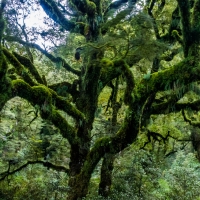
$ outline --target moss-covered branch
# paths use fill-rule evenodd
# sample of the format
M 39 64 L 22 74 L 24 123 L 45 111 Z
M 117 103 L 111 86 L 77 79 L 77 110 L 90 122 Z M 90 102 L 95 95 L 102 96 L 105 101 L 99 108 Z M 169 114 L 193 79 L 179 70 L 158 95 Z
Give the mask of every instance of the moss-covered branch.
M 46 92 L 47 91 L 51 94 L 56 107 L 66 112 L 70 115 L 78 120 L 79 119 L 84 120 L 84 118 L 83 114 L 68 102 L 64 99 L 62 97 L 58 96 L 56 92 L 50 89 L 46 88 Z M 16 69 L 17 70 L 17 74 L 21 76 L 29 85 L 37 87 L 35 86 L 38 86 L 39 88 L 38 84 L 33 81 L 24 67 L 13 54 L 11 54 L 8 50 L 4 49 L 3 50 L 4 54 L 6 55 L 8 59 L 11 63 Z M 30 68 L 32 68 L 31 71 L 34 71 L 32 72 L 40 77 L 38 72 L 33 70 L 35 69 L 31 67 L 35 66 L 30 62 L 30 63 L 28 62 L 26 63 L 27 60 L 30 61 L 25 59 L 22 62 L 26 64 L 31 64 L 27 67 Z M 20 60 L 22 60 L 22 57 L 20 57 Z M 39 86 L 41 87 L 43 87 L 43 86 Z M 41 94 L 44 95 L 46 94 Z M 35 104 L 37 104 L 36 102 Z
M 78 120 L 84 120 L 85 118 L 83 114 L 77 109 L 73 106 L 68 101 L 63 98 L 59 96 L 58 96 L 56 92 L 42 85 L 34 86 L 32 87 L 22 80 L 14 80 L 12 83 L 15 85 L 14 92 L 13 94 L 18 95 L 22 95 L 21 97 L 26 99 L 34 105 L 39 104 L 37 105 L 50 106 L 49 109 L 51 109 L 52 105 L 56 106 L 56 108 L 64 111 L 70 115 L 71 116 Z M 49 105 L 46 105 L 46 103 L 49 103 Z M 43 105 L 44 103 L 45 101 L 45 105 Z
M 32 86 L 37 84 L 32 80 L 32 79 L 29 74 L 27 70 L 18 60 L 14 55 L 7 50 L 8 49 L 3 48 L 3 52 L 7 59 L 13 66 L 16 70 L 16 73 L 24 79 L 27 83 L 31 85 Z
M 22 80 L 16 80 L 12 81 L 12 90 L 15 95 L 25 99 L 29 101 L 32 105 L 39 105 L 40 107 L 40 113 L 42 118 L 50 120 L 53 124 L 59 128 L 63 137 L 68 139 L 69 143 L 72 144 L 76 142 L 74 138 L 76 133 L 74 128 L 70 125 L 68 123 L 64 117 L 62 117 L 52 104 L 52 95 L 48 88 L 44 86 L 34 86 L 32 87 L 26 83 Z M 71 109 L 69 112 L 74 113 L 72 109 L 73 107 L 68 105 L 66 109 Z
M 0 112 L 4 106 L 5 105 L 7 101 L 11 99 L 13 95 L 11 89 L 11 81 L 6 75 L 8 67 L 8 64 L 7 63 L 1 47 L 0 45 Z
M 13 52 L 13 54 L 23 66 L 27 68 L 37 81 L 38 83 L 43 84 L 44 84 L 44 82 L 42 78 L 34 65 L 29 59 L 23 56 L 22 56 L 15 52 Z
M 75 101 L 79 94 L 78 90 L 77 92 L 78 81 L 79 80 L 73 82 L 75 83 L 72 84 L 65 81 L 60 83 L 56 83 L 51 85 L 48 85 L 49 88 L 55 91 L 56 91 L 56 93 L 60 96 L 66 96 L 67 94 L 71 94 L 74 100 Z
M 48 16 L 53 19 L 56 23 L 60 24 L 65 30 L 70 31 L 75 28 L 75 23 L 67 19 L 58 8 L 55 2 L 56 1 L 50 0 L 40 0 L 40 4 Z
M 131 71 L 130 72 L 130 68 L 128 65 L 123 59 L 113 60 L 113 61 L 109 59 L 105 58 L 102 58 L 100 62 L 101 72 L 100 81 L 102 84 L 101 90 L 102 89 L 106 86 L 106 85 L 110 83 L 110 81 L 122 74 L 124 74 L 128 88 L 127 89 L 125 92 L 125 102 L 130 101 L 131 98 L 130 93 L 134 87 L 135 86 L 134 79 L 134 78 Z
M 84 114 L 77 109 L 73 106 L 65 99 L 60 96 L 56 95 L 58 94 L 52 90 L 50 90 L 54 104 L 55 107 L 56 105 L 56 108 L 62 110 L 66 112 L 71 116 L 75 118 L 77 120 L 85 120 L 85 118 Z
M 200 73 L 199 75 L 200 70 L 200 66 L 199 65 L 194 63 L 194 57 L 190 57 L 169 69 L 154 73 L 151 75 L 150 79 L 144 79 L 138 86 L 134 91 L 134 95 L 136 99 L 141 97 L 145 99 L 148 95 L 158 91 L 162 91 L 167 89 L 165 88 L 173 88 L 173 84 L 178 81 L 179 83 L 183 85 L 187 85 L 189 83 L 194 82 L 200 79 Z
M 70 103 L 58 96 L 54 91 L 47 88 L 46 87 L 46 91 L 47 91 L 52 95 L 53 99 L 54 102 L 58 109 L 60 109 L 66 112 L 73 117 L 74 117 L 77 119 L 82 119 L 84 118 L 80 111 L 79 111 L 73 107 Z M 35 83 L 29 75 L 28 73 L 22 64 L 18 61 L 16 57 L 7 50 L 5 49 L 3 49 L 4 54 L 6 55 L 8 59 L 15 68 L 16 68 L 18 75 L 20 75 L 29 85 L 37 87 L 35 86 L 38 86 L 39 87 L 37 83 Z M 41 94 L 44 95 L 46 94 Z M 41 87 L 43 87 L 42 85 Z
M 10 41 L 12 41 L 17 42 L 23 45 L 27 46 L 31 48 L 34 48 L 38 50 L 42 53 L 53 62 L 56 63 L 62 63 L 62 67 L 66 69 L 68 71 L 73 73 L 78 76 L 80 75 L 80 71 L 74 69 L 65 61 L 66 60 L 60 57 L 55 57 L 51 54 L 47 52 L 47 51 L 43 49 L 38 45 L 34 43 L 32 43 L 26 42 L 18 38 L 10 36 L 4 36 L 5 40 Z
M 94 17 L 96 12 L 96 4 L 93 2 L 89 0 L 71 0 L 73 4 L 77 7 L 78 10 L 84 14 L 86 14 L 90 17 Z
M 48 169 L 53 169 L 57 171 L 64 172 L 68 173 L 69 171 L 68 169 L 63 166 L 59 166 L 51 163 L 49 162 L 41 161 L 37 160 L 39 161 L 28 161 L 24 164 L 16 169 L 12 171 L 7 170 L 7 171 L 1 173 L 0 176 L 0 178 L 1 176 L 0 181 L 2 181 L 7 177 L 10 175 L 12 175 L 18 172 L 19 172 L 25 168 L 29 165 L 37 164 L 41 164 L 42 165 Z
M 105 87 L 109 82 L 123 73 L 123 68 L 125 63 L 123 59 L 113 60 L 113 61 L 109 59 L 104 59 L 106 58 L 102 59 L 100 65 L 101 63 L 101 74 L 100 79 L 102 83 L 102 86 Z

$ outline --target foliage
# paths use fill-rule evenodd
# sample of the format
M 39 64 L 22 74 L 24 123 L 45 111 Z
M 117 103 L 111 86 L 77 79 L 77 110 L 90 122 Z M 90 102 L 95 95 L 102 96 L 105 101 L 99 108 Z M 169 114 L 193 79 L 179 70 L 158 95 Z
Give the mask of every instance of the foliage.
M 198 160 L 200 150 L 198 129 L 200 125 L 199 112 L 199 82 L 200 78 L 199 67 L 199 53 L 200 1 L 180 0 L 159 1 L 121 0 L 69 0 L 65 1 L 43 0 L 32 1 L 2 0 L 0 4 L 0 140 L 0 164 L 1 168 L 0 177 L 0 192 L 1 198 L 24 199 L 60 199 L 77 200 L 85 197 L 91 199 L 99 198 L 124 199 L 187 199 L 195 198 L 199 195 L 196 189 L 199 185 L 198 176 L 198 164 L 191 153 L 193 146 L 197 153 Z M 40 12 L 41 26 L 30 22 L 31 15 L 35 17 Z M 9 198 L 8 191 L 13 192 Z M 168 161 L 174 164 L 169 166 Z M 185 152 L 179 153 L 180 149 Z M 189 174 L 186 178 L 185 173 Z
M 174 161 L 173 161 L 171 166 L 168 170 L 164 170 L 163 172 L 163 176 L 159 181 L 161 193 L 159 198 L 166 199 L 197 199 L 200 195 L 199 190 L 198 190 L 200 182 L 198 177 L 200 172 L 199 169 L 199 163 L 195 157 L 194 154 L 190 153 L 185 155 L 185 152 L 181 151 L 176 155 L 176 157 Z

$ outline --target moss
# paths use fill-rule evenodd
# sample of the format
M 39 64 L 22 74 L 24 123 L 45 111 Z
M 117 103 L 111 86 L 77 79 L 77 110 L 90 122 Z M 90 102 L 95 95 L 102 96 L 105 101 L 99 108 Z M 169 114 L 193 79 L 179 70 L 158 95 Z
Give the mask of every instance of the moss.
M 103 68 L 114 67 L 114 64 L 112 60 L 111 62 L 111 60 L 107 58 L 103 58 L 100 62 L 100 66 Z
M 27 83 L 23 80 L 22 79 L 12 80 L 12 87 L 15 94 L 23 98 L 28 100 L 29 101 L 34 104 L 38 104 L 43 103 L 46 98 L 51 98 L 51 94 L 48 89 L 44 86 L 43 85 L 39 86 L 34 86 L 32 87 Z
M 96 12 L 96 6 L 94 2 L 88 1 L 87 2 L 87 12 L 89 16 L 94 16 Z
M 58 111 L 53 108 L 52 111 L 51 116 L 51 120 L 55 126 L 59 128 L 61 133 L 64 138 L 68 139 L 68 140 L 70 144 L 76 143 L 75 133 L 76 133 L 74 128 L 70 125 L 68 123 L 64 117 L 62 117 L 62 116 Z
M 16 70 L 16 72 L 19 76 L 23 77 L 24 80 L 31 85 L 35 85 L 37 84 L 33 81 L 28 72 L 24 67 L 17 59 L 14 55 L 7 50 L 8 49 L 3 48 L 3 52 L 7 59 L 13 66 Z
M 13 52 L 13 55 L 18 59 L 20 63 L 26 67 L 31 73 L 39 83 L 43 84 L 44 82 L 44 81 L 37 70 L 35 66 L 29 59 L 16 53 L 17 52 Z
M 193 12 L 193 17 L 192 22 L 193 28 L 196 27 L 196 28 L 200 26 L 200 1 L 195 1 Z
M 94 17 L 96 12 L 96 4 L 94 2 L 87 0 L 80 0 L 82 1 L 78 0 L 72 0 L 72 2 L 77 8 L 77 9 L 83 13 L 88 14 L 89 17 Z
M 16 79 L 18 80 L 13 80 L 12 82 L 12 86 L 15 92 L 16 90 L 16 93 L 18 89 L 21 93 L 22 92 L 25 90 L 30 94 L 32 93 L 30 85 L 26 83 L 26 82 L 21 79 Z
M 177 81 L 183 85 L 185 85 L 189 83 L 193 80 L 194 81 L 199 79 L 198 74 L 193 71 L 193 70 L 195 66 L 194 58 L 192 57 L 188 57 L 188 58 L 174 66 L 169 69 L 168 69 L 158 72 L 151 74 L 151 78 L 149 80 L 145 80 L 143 79 L 142 81 L 135 90 L 135 94 L 139 94 L 134 96 L 137 98 L 138 97 L 142 100 L 147 99 L 148 95 L 154 92 L 161 90 L 168 90 L 173 88 L 173 85 L 175 81 Z M 194 72 L 195 74 L 192 73 Z
M 1 49 L 0 50 L 0 83 L 2 80 L 1 79 L 5 76 L 7 71 L 8 67 L 6 60 Z
M 38 86 L 33 86 L 32 88 L 35 96 L 38 96 L 44 98 L 51 98 L 51 94 L 47 87 L 43 86 L 44 85 L 40 85 Z
M 126 79 L 126 87 L 124 95 L 124 102 L 125 104 L 129 104 L 133 102 L 132 94 L 131 96 L 133 90 L 135 86 L 134 78 L 132 72 L 129 67 L 125 62 L 123 67 L 124 71 L 125 72 L 123 72 Z
M 182 39 L 177 30 L 173 30 L 171 34 L 178 42 L 182 44 L 183 43 Z

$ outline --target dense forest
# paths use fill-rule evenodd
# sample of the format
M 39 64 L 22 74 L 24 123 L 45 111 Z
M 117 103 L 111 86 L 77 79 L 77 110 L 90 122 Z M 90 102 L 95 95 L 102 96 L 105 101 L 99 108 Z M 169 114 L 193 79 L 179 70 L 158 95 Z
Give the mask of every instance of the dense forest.
M 0 200 L 35 200 L 76 200 L 81 199 L 142 200 L 179 200 L 200 199 L 200 81 L 200 0 L 26 0 L 0 0 Z

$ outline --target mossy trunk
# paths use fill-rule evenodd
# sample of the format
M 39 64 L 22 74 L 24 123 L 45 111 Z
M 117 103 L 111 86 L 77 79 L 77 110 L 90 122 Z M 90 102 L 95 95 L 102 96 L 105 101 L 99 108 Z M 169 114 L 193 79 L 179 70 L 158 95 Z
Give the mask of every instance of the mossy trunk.
M 108 197 L 110 193 L 112 182 L 112 173 L 114 166 L 115 154 L 106 154 L 104 157 L 103 162 L 101 168 L 101 172 L 99 188 L 99 195 L 103 196 L 104 197 Z M 113 87 L 111 102 L 112 102 L 112 111 L 113 109 L 112 116 L 112 126 L 116 126 L 117 124 L 117 116 L 118 112 L 121 107 L 121 102 L 117 102 L 117 98 L 119 82 L 119 78 L 117 77 L 115 81 L 115 85 Z
M 70 191 L 69 189 L 67 200 L 76 200 L 81 199 L 87 195 L 88 191 L 89 184 L 90 180 L 91 174 L 88 174 L 88 176 L 83 176 L 79 174 L 80 175 L 72 176 L 70 177 L 69 181 Z
M 101 178 L 99 186 L 99 195 L 104 196 L 102 197 L 107 197 L 109 196 L 112 183 L 112 173 L 114 166 L 114 160 L 115 158 L 113 154 L 106 154 L 104 157 L 101 169 Z

